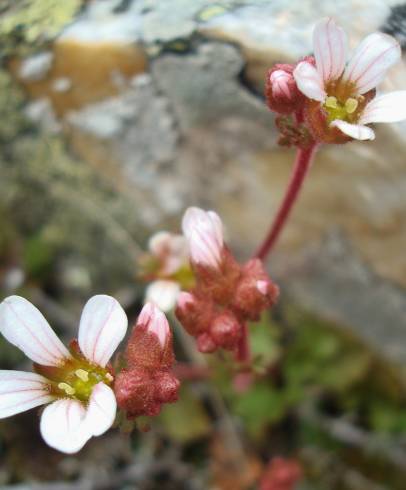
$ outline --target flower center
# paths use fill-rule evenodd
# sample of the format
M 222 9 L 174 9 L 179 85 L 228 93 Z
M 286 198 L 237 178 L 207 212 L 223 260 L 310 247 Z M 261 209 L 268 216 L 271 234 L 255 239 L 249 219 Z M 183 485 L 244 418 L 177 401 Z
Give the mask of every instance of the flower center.
M 92 393 L 94 386 L 101 382 L 110 386 L 114 378 L 108 370 L 99 366 L 91 364 L 84 357 L 75 356 L 74 358 L 67 360 L 63 366 L 59 367 L 48 367 L 35 364 L 35 370 L 47 378 L 50 382 L 50 390 L 53 395 L 59 398 L 70 398 L 78 400 L 84 403 L 87 403 Z
M 84 366 L 65 372 L 64 381 L 58 381 L 56 387 L 61 393 L 63 397 L 69 396 L 69 397 L 77 399 L 81 401 L 87 402 L 93 390 L 94 386 L 100 382 L 110 384 L 113 379 L 111 374 L 99 367 L 92 367 Z
M 352 122 L 356 120 L 357 110 L 359 106 L 360 101 L 356 98 L 350 97 L 345 100 L 344 103 L 339 100 L 334 96 L 328 96 L 324 103 L 324 108 L 328 115 L 328 121 L 329 123 L 337 119 Z

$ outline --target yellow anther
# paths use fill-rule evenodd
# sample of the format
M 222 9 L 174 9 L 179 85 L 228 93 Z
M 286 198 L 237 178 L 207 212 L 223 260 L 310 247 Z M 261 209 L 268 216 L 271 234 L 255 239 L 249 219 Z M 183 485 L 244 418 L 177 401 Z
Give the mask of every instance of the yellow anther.
M 112 382 L 114 378 L 113 377 L 110 373 L 107 373 L 105 376 L 106 379 L 110 382 Z
M 350 114 L 354 113 L 358 106 L 358 102 L 356 99 L 352 98 L 348 98 L 345 103 L 345 108 L 348 114 Z
M 66 394 L 70 395 L 74 395 L 75 393 L 75 389 L 68 384 L 64 382 L 60 382 L 58 385 L 58 388 L 65 392 Z
M 333 96 L 328 96 L 330 97 L 327 97 L 325 102 L 325 106 L 329 108 L 335 109 L 338 107 L 337 104 L 337 98 Z
M 88 382 L 89 378 L 89 373 L 86 371 L 82 369 L 78 369 L 75 371 L 75 375 L 84 382 Z

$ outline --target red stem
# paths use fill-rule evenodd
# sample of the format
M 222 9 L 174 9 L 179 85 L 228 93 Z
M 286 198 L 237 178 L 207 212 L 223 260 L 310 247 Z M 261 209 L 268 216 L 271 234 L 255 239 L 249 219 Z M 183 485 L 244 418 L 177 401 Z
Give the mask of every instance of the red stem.
M 254 256 L 264 261 L 270 252 L 279 236 L 286 222 L 292 208 L 298 196 L 303 183 L 310 167 L 314 155 L 318 145 L 315 143 L 307 149 L 298 149 L 297 151 L 295 163 L 293 168 L 287 190 L 270 229 L 265 239 Z
M 242 328 L 242 332 L 237 349 L 236 355 L 235 357 L 238 362 L 244 363 L 248 363 L 250 360 L 251 355 L 250 352 L 249 340 L 247 324 L 243 322 Z

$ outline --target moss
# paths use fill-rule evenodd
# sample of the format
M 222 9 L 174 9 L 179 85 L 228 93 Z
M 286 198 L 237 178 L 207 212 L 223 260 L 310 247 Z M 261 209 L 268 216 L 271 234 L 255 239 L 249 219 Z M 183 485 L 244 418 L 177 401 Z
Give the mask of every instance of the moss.
M 29 125 L 22 111 L 25 100 L 25 96 L 21 90 L 13 81 L 10 75 L 5 70 L 0 70 L 0 118 L 2 122 L 0 126 L 0 143 L 6 143 L 13 139 L 20 131 L 27 129 Z
M 51 40 L 61 32 L 62 28 L 72 20 L 82 4 L 82 0 L 20 0 L 18 3 L 13 0 L 6 0 L 4 5 L 1 7 L 0 26 L 0 40 L 3 55 L 16 54 L 27 54 L 33 51 L 41 45 Z

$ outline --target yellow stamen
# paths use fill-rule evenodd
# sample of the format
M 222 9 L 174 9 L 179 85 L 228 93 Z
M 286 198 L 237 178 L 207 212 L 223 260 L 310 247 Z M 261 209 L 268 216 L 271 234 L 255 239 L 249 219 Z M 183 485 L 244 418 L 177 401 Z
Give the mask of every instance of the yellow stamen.
M 345 103 L 345 108 L 348 114 L 350 114 L 354 113 L 358 106 L 358 102 L 356 99 L 352 98 L 348 98 Z
M 74 395 L 75 393 L 75 389 L 73 388 L 68 384 L 64 382 L 61 382 L 58 384 L 58 388 L 65 392 L 66 394 L 70 395 Z
M 325 105 L 326 107 L 334 109 L 337 108 L 337 98 L 333 96 L 330 96 L 326 98 Z
M 108 381 L 112 382 L 114 378 L 113 377 L 110 373 L 107 373 L 105 376 L 105 377 Z
M 75 375 L 84 382 L 88 382 L 89 378 L 89 373 L 86 371 L 82 369 L 78 369 L 75 371 Z

